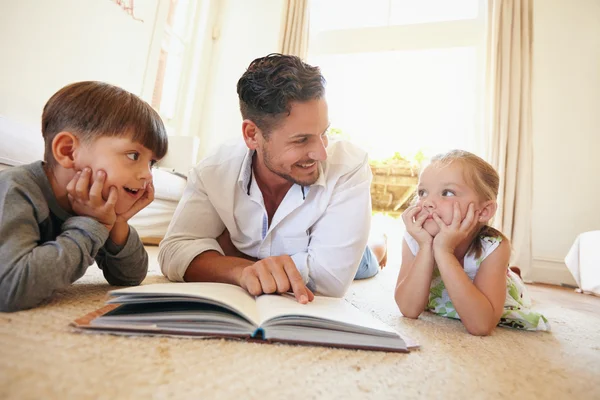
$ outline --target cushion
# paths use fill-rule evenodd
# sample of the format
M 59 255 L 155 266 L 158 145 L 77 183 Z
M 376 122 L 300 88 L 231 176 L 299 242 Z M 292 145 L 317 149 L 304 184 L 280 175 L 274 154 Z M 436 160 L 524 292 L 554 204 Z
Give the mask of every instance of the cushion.
M 40 131 L 10 119 L 6 116 L 0 115 L 0 149 L 0 163 L 14 166 L 28 164 L 43 159 L 44 147 L 44 141 Z

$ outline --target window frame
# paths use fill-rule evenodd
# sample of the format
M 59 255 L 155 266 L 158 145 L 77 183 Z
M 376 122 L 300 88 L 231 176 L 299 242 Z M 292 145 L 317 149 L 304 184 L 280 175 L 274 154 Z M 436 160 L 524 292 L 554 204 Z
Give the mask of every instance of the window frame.
M 182 60 L 181 78 L 178 84 L 173 116 L 169 118 L 161 113 L 158 106 L 156 110 L 161 116 L 169 134 L 181 136 L 196 135 L 199 129 L 200 123 L 197 110 L 201 110 L 201 105 L 208 82 L 205 78 L 210 68 L 210 60 L 212 52 L 215 24 L 219 1 L 213 0 L 191 0 L 195 9 L 194 17 L 189 21 L 189 39 L 184 44 L 184 50 Z M 142 94 L 142 98 L 151 104 L 159 71 L 159 61 L 161 54 L 162 44 L 167 34 L 167 20 L 169 11 L 170 1 L 158 1 L 156 16 L 154 23 L 152 42 L 149 50 Z M 179 38 L 181 37 L 171 30 L 170 34 Z

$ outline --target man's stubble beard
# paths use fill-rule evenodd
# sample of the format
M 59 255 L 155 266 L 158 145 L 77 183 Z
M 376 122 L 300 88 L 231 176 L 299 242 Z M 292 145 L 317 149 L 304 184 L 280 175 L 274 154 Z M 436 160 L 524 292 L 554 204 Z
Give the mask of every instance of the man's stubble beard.
M 268 170 L 288 181 L 294 184 L 302 186 L 309 186 L 313 184 L 318 180 L 319 176 L 318 160 L 317 162 L 317 173 L 315 177 L 309 181 L 301 181 L 288 174 L 279 171 L 272 165 L 271 160 L 270 152 L 263 143 L 262 150 L 264 160 L 263 158 L 264 163 Z

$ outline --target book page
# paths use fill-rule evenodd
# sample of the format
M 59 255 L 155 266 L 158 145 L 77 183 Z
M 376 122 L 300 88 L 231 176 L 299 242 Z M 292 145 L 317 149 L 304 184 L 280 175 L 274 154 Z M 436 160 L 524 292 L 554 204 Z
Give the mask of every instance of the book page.
M 206 299 L 215 303 L 220 304 L 229 309 L 240 314 L 258 326 L 260 321 L 255 298 L 240 287 L 233 285 L 221 283 L 201 282 L 186 282 L 184 283 L 173 283 L 153 284 L 114 290 L 110 292 L 111 296 L 119 296 L 130 299 L 136 296 L 141 296 L 145 298 L 151 297 L 159 299 L 163 297 L 172 300 L 173 298 L 190 299 Z
M 282 295 L 265 295 L 259 296 L 256 300 L 261 326 L 268 326 L 269 322 L 282 317 L 296 316 L 314 318 L 320 319 L 324 321 L 323 327 L 327 328 L 326 320 L 341 323 L 348 326 L 352 326 L 397 334 L 395 330 L 368 314 L 361 311 L 343 299 L 320 296 L 316 296 L 313 301 L 305 305 L 298 303 L 292 295 L 288 294 Z

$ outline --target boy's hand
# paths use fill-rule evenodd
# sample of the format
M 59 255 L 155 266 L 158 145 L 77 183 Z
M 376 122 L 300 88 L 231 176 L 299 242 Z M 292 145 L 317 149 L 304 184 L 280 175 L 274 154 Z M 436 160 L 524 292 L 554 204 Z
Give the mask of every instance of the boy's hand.
M 77 172 L 67 186 L 68 198 L 74 213 L 78 215 L 91 217 L 107 227 L 109 231 L 112 229 L 117 217 L 114 208 L 117 201 L 117 190 L 113 187 L 110 188 L 108 199 L 105 201 L 102 196 L 102 192 L 107 174 L 103 171 L 97 171 L 97 176 L 90 188 L 91 168 L 85 168 L 81 171 Z
M 154 200 L 154 196 L 155 192 L 152 182 L 148 182 L 144 191 L 144 192 L 140 198 L 134 203 L 130 209 L 121 214 L 117 215 L 117 221 L 122 222 L 126 222 L 130 219 L 140 211 L 147 206 Z
M 479 211 L 474 211 L 474 204 L 470 203 L 467 210 L 467 214 L 463 220 L 458 202 L 455 202 L 453 210 L 453 218 L 450 225 L 446 225 L 442 219 L 437 214 L 433 213 L 433 218 L 440 228 L 440 232 L 434 238 L 433 243 L 434 251 L 445 251 L 453 254 L 456 248 L 465 240 L 469 237 L 477 224 Z
M 433 237 L 422 227 L 428 216 L 428 212 L 423 212 L 420 216 L 415 219 L 415 216 L 423 209 L 418 206 L 411 206 L 405 210 L 402 216 L 407 232 L 416 240 L 420 248 L 424 248 L 431 245 L 433 242 Z
M 273 256 L 260 260 L 253 264 L 244 268 L 239 279 L 239 285 L 252 295 L 257 296 L 264 293 L 285 293 L 291 290 L 294 294 L 297 301 L 303 305 L 315 299 L 311 290 L 306 287 L 300 274 L 290 256 L 286 255 L 281 256 Z

